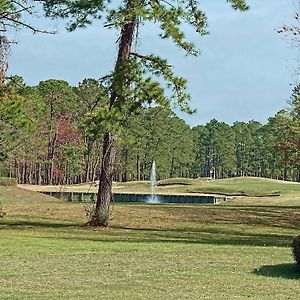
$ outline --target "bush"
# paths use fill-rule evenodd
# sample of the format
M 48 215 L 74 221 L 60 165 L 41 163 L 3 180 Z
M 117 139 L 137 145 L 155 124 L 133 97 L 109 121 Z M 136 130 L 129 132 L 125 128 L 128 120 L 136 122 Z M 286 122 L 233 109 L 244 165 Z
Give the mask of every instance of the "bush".
M 298 266 L 300 267 L 300 235 L 298 235 L 293 238 L 292 247 L 292 253 L 295 261 Z
M 0 186 L 15 186 L 17 183 L 16 179 L 12 178 L 2 177 L 0 177 Z
M 3 217 L 4 217 L 5 213 L 1 202 L 0 200 L 0 218 Z

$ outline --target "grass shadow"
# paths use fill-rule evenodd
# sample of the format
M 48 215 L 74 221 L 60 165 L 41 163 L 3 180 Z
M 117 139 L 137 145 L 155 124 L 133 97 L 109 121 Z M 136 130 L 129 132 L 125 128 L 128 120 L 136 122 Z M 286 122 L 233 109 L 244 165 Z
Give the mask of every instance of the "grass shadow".
M 140 243 L 180 243 L 230 245 L 269 246 L 290 246 L 292 237 L 287 235 L 260 233 L 246 233 L 232 230 L 216 228 L 164 228 L 136 228 L 128 226 L 119 226 L 115 225 L 105 230 L 101 230 L 94 236 L 94 228 L 86 226 L 84 223 L 56 222 L 49 222 L 49 220 L 10 220 L 0 219 L 0 230 L 21 229 L 25 230 L 29 228 L 43 229 L 52 231 L 53 230 L 64 232 L 66 231 L 72 234 L 74 229 L 79 229 L 83 230 L 82 235 L 77 233 L 75 237 L 66 236 L 65 239 L 73 239 L 101 241 L 103 238 L 107 241 L 131 242 Z M 61 236 L 60 238 L 65 238 Z
M 23 227 L 26 228 L 32 228 L 36 227 L 45 228 L 66 228 L 71 227 L 69 228 L 76 227 L 86 227 L 85 224 L 81 224 L 66 222 L 49 222 L 49 220 L 14 220 L 0 219 L 0 227 L 17 228 Z
M 269 265 L 261 266 L 260 268 L 256 269 L 251 273 L 253 273 L 260 276 L 273 277 L 291 279 L 300 279 L 300 267 L 295 264 L 287 264 Z
M 203 243 L 201 244 L 207 243 L 225 245 L 223 244 L 232 245 L 267 246 L 290 247 L 292 236 L 281 234 L 255 233 L 246 233 L 238 231 L 215 228 L 169 228 L 165 229 L 155 228 L 137 228 L 125 226 L 119 226 L 115 225 L 111 228 L 122 230 L 133 233 L 136 232 L 136 237 L 140 234 L 152 240 L 156 240 L 160 242 L 166 241 L 168 242 Z

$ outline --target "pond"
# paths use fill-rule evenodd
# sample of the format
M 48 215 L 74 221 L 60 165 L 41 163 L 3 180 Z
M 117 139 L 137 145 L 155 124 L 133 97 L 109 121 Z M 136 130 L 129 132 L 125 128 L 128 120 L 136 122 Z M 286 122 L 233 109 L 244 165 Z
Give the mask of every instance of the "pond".
M 171 203 L 194 204 L 216 204 L 227 201 L 229 199 L 225 196 L 201 195 L 155 195 L 155 197 L 150 194 L 119 193 L 114 193 L 113 198 L 114 202 L 119 203 L 151 203 L 156 204 Z M 65 199 L 69 201 L 76 202 L 92 202 L 96 201 L 97 193 L 70 192 L 42 192 L 44 193 L 60 199 Z

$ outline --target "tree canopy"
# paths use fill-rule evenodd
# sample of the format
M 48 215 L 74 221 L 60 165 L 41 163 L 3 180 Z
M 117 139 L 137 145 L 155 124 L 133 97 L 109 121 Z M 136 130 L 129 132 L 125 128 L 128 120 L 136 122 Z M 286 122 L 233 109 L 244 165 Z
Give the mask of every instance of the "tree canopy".
M 299 104 L 299 89 L 295 88 L 291 98 L 291 106 L 289 110 L 282 110 L 270 118 L 267 124 L 263 125 L 255 121 L 245 122 L 236 122 L 232 125 L 216 120 L 191 128 L 168 108 L 150 106 L 141 108 L 124 123 L 117 142 L 118 144 L 113 179 L 117 181 L 142 180 L 149 179 L 151 164 L 153 160 L 157 163 L 157 174 L 160 179 L 172 177 L 205 177 L 222 178 L 234 176 L 259 176 L 289 180 L 299 180 L 300 141 Z M 17 178 L 19 183 L 42 184 L 68 184 L 94 181 L 98 179 L 101 160 L 99 153 L 102 147 L 102 139 L 105 134 L 106 126 L 94 131 L 90 122 L 94 122 L 93 111 L 103 106 L 103 93 L 105 89 L 100 82 L 93 79 L 86 79 L 73 88 L 67 82 L 54 79 L 40 82 L 37 86 L 26 86 L 20 77 L 9 83 L 10 93 L 1 98 L 0 121 L 1 176 L 10 175 Z

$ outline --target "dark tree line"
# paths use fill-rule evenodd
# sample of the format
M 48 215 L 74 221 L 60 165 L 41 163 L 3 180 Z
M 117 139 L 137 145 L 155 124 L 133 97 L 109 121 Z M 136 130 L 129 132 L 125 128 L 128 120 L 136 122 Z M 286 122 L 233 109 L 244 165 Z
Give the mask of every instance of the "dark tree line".
M 177 177 L 202 177 L 223 178 L 235 176 L 258 176 L 288 180 L 300 181 L 300 88 L 297 84 L 292 93 L 290 110 L 281 110 L 264 125 L 256 121 L 244 122 L 235 122 L 232 126 L 214 119 L 206 124 L 191 128 L 173 113 L 171 109 L 160 106 L 146 105 L 128 115 L 118 132 L 116 160 L 113 176 L 114 181 L 144 180 L 148 179 L 152 161 L 156 160 L 158 178 Z M 101 161 L 101 144 L 107 125 L 105 119 L 98 120 L 99 113 L 105 106 L 105 86 L 99 81 L 87 78 L 76 87 L 71 87 L 67 82 L 59 80 L 46 80 L 33 87 L 26 86 L 20 77 L 13 77 L 7 84 L 1 103 L 0 126 L 0 166 L 1 176 L 16 177 L 19 183 L 42 184 L 73 184 L 98 180 Z

